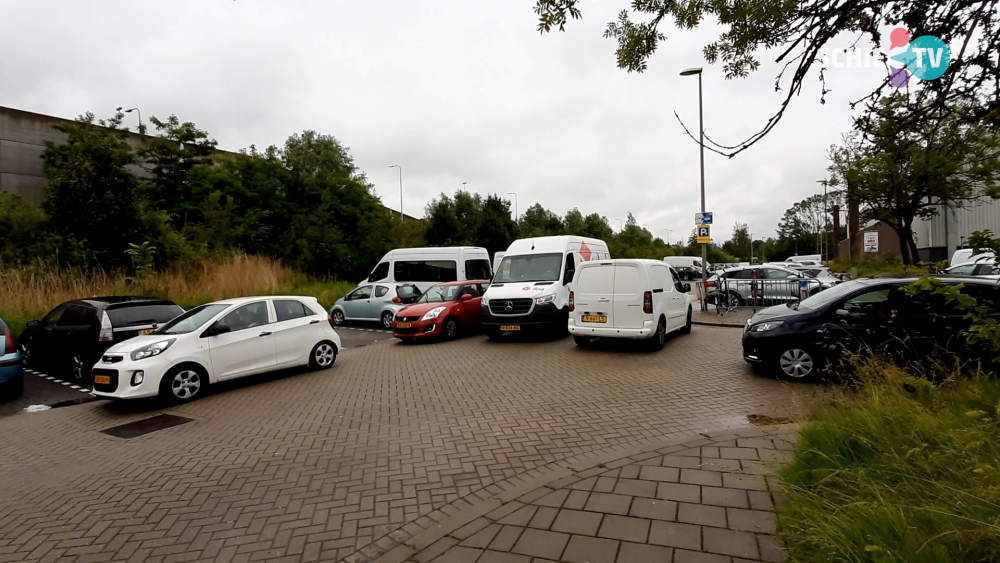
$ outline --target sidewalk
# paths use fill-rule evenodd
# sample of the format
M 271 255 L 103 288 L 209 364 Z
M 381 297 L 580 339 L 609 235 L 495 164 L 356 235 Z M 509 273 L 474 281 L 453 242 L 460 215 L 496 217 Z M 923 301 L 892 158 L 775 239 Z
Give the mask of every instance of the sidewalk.
M 443 513 L 436 526 L 432 525 L 379 558 L 376 563 L 713 563 L 784 562 L 785 552 L 777 536 L 777 521 L 773 510 L 777 497 L 772 468 L 790 457 L 797 439 L 797 425 L 780 425 L 724 431 L 585 457 L 541 476 L 500 491 L 493 487 L 492 497 Z M 366 560 L 359 555 L 346 561 Z
M 754 309 L 748 308 L 743 308 L 732 310 L 721 315 L 717 313 L 714 305 L 710 305 L 707 311 L 700 310 L 700 301 L 692 301 L 693 313 L 692 318 L 693 324 L 716 326 L 733 326 L 742 328 L 746 322 L 754 313 Z

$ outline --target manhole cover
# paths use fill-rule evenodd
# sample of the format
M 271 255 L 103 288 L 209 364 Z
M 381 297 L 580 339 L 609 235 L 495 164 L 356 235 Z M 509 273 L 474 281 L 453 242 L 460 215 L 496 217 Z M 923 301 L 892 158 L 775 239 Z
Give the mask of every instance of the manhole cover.
M 192 419 L 168 414 L 162 414 L 152 417 L 103 430 L 103 433 L 117 437 L 127 439 L 133 438 L 164 429 L 184 424 L 192 421 Z

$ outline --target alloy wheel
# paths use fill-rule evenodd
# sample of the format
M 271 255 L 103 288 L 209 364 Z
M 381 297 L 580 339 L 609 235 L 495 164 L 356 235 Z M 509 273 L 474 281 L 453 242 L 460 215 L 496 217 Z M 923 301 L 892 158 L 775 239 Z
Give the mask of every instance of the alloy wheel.
M 814 368 L 814 361 L 811 355 L 806 351 L 801 349 L 793 348 L 785 351 L 779 358 L 779 365 L 782 372 L 789 377 L 798 378 L 803 378 L 809 376 L 812 372 Z
M 659 344 L 661 347 L 665 345 L 666 339 L 666 327 L 665 322 L 661 320 L 657 328 L 657 336 Z
M 79 354 L 77 354 L 72 357 L 72 376 L 77 380 L 83 380 L 83 362 Z
M 333 364 L 336 354 L 333 346 L 327 343 L 322 343 L 315 349 L 314 357 L 315 363 L 322 368 L 326 368 Z
M 392 325 L 393 313 L 387 312 L 382 315 L 382 323 L 385 329 L 392 329 Z
M 447 338 L 454 338 L 458 331 L 458 324 L 453 320 L 448 320 L 445 325 L 445 334 Z
M 176 398 L 183 400 L 188 400 L 198 394 L 202 386 L 201 374 L 193 370 L 182 370 L 176 374 L 171 382 L 171 391 Z
M 30 349 L 28 348 L 26 344 L 20 344 L 20 353 L 22 357 L 22 362 L 24 366 L 30 365 L 31 355 Z
M 332 317 L 335 325 L 340 326 L 344 324 L 345 318 L 343 312 L 338 310 L 333 312 Z
M 728 306 L 733 307 L 738 307 L 740 298 L 738 293 L 734 292 L 729 292 L 726 296 Z

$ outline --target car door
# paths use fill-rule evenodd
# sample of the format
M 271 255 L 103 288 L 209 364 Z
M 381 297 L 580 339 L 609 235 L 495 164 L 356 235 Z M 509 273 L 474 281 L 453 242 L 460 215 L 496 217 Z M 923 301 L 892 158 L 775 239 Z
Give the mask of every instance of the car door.
M 375 319 L 379 319 L 383 311 L 392 305 L 392 298 L 396 296 L 390 290 L 390 286 L 384 285 L 375 285 L 373 291 L 373 295 L 371 301 L 368 318 Z
M 297 365 L 308 363 L 309 353 L 317 342 L 318 326 L 322 320 L 318 314 L 299 300 L 293 299 L 276 299 L 271 302 L 275 312 L 274 336 L 276 351 L 276 366 L 281 367 Z
M 371 299 L 373 292 L 373 286 L 367 285 L 359 288 L 347 295 L 342 305 L 346 317 L 350 319 L 370 319 Z
M 683 327 L 686 323 L 688 297 L 684 290 L 683 283 L 679 278 L 676 272 L 671 269 L 669 270 L 670 278 L 667 283 L 672 287 L 671 300 L 671 309 L 675 317 L 673 321 L 674 328 Z
M 64 303 L 55 308 L 43 317 L 39 324 L 31 334 L 31 339 L 29 343 L 31 354 L 31 360 L 35 365 L 48 366 L 56 364 L 55 357 L 60 350 L 56 340 L 58 334 L 55 330 L 62 316 L 69 311 L 73 305 L 69 303 Z
M 673 330 L 677 324 L 677 312 L 678 306 L 675 299 L 675 293 L 671 279 L 666 266 L 653 265 L 647 267 L 647 272 L 652 299 L 654 319 L 660 314 L 664 315 L 666 322 L 667 331 Z
M 99 358 L 97 347 L 99 334 L 99 324 L 97 310 L 93 307 L 81 304 L 72 306 L 60 319 L 55 329 L 56 339 L 64 353 L 72 357 L 79 356 L 83 363 L 81 376 L 89 375 L 89 369 Z
M 263 371 L 274 368 L 276 364 L 276 340 L 274 336 L 274 324 L 271 319 L 267 300 L 261 300 L 242 305 L 229 313 L 216 323 L 228 327 L 230 331 L 207 338 L 214 373 L 219 380 L 229 379 Z
M 850 353 L 859 353 L 869 350 L 881 352 L 885 351 L 895 337 L 889 323 L 892 313 L 886 310 L 886 303 L 894 286 L 879 286 L 849 297 L 840 303 L 834 310 L 835 317 L 825 328 L 823 335 L 832 344 L 843 348 Z
M 459 317 L 462 326 L 466 327 L 475 326 L 480 324 L 480 312 L 481 294 L 478 284 L 469 284 L 463 286 L 459 295 L 459 300 L 464 299 L 462 295 L 469 295 L 470 299 L 459 302 L 456 306 L 456 313 Z
M 581 265 L 579 276 L 575 279 L 572 289 L 574 296 L 574 312 L 570 314 L 576 316 L 576 326 L 599 328 L 615 327 L 615 323 L 613 302 L 614 290 L 615 266 L 611 263 L 599 263 L 595 265 Z
M 649 316 L 643 312 L 643 290 L 640 273 L 638 267 L 632 264 L 617 264 L 615 268 L 613 305 L 614 323 L 615 328 L 643 328 L 643 323 Z

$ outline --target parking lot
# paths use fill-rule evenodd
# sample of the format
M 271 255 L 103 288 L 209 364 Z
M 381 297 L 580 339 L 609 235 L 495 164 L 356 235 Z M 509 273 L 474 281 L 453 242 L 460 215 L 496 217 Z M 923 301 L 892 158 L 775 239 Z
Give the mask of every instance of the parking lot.
M 0 418 L 0 561 L 88 561 L 289 560 L 372 560 L 401 538 L 412 532 L 416 520 L 487 486 L 505 482 L 564 458 L 626 444 L 746 425 L 748 415 L 799 418 L 811 408 L 823 392 L 820 386 L 784 382 L 754 374 L 740 358 L 739 329 L 697 326 L 691 335 L 671 338 L 662 352 L 649 353 L 618 345 L 579 350 L 570 339 L 547 342 L 489 342 L 481 335 L 446 343 L 410 345 L 378 339 L 376 331 L 340 329 L 346 348 L 330 371 L 279 374 L 245 380 L 193 403 L 167 409 L 156 403 L 122 405 L 102 401 Z M 101 431 L 166 413 L 177 417 L 170 427 L 128 439 Z

